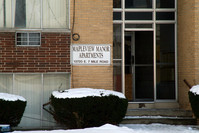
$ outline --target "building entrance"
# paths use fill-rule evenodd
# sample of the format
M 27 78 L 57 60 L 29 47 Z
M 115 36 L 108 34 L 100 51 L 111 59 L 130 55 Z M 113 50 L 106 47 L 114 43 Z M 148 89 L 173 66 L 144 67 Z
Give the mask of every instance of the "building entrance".
M 161 102 L 178 102 L 178 96 L 177 91 L 178 85 L 176 81 L 178 81 L 177 73 L 177 17 L 176 19 L 177 11 L 177 1 L 175 0 L 168 1 L 160 0 L 114 0 L 113 11 L 113 47 L 114 85 L 114 89 L 121 92 L 125 94 L 129 101 L 141 103 L 146 102 L 152 102 L 156 103 Z
M 125 32 L 125 77 L 126 95 L 130 101 L 154 101 L 154 84 L 153 55 L 153 31 L 136 31 L 134 32 Z

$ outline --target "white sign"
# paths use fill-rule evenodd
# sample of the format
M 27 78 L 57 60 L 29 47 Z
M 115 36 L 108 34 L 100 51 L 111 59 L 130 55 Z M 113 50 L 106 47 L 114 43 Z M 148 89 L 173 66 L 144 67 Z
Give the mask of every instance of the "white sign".
M 110 57 L 111 49 L 110 44 L 97 44 L 99 45 L 93 44 L 75 44 L 71 45 L 71 54 L 72 52 L 71 59 L 71 63 L 74 65 L 110 65 L 110 61 L 111 55 Z

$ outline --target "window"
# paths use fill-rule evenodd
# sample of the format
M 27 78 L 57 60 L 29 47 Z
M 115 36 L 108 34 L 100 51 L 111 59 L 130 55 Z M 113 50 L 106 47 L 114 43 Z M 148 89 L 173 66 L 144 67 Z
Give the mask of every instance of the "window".
M 68 28 L 69 20 L 69 0 L 0 0 L 0 28 L 21 28 L 32 29 L 51 28 Z
M 26 32 L 17 32 L 16 35 L 16 45 L 21 46 L 40 46 L 41 35 L 40 33 Z
M 126 12 L 125 15 L 125 19 L 128 20 L 152 20 L 152 18 L 153 14 L 150 12 Z
M 125 0 L 125 7 L 128 8 L 152 8 L 152 0 Z
M 156 0 L 156 7 L 159 8 L 175 8 L 175 0 Z
M 175 25 L 173 24 L 157 24 L 156 27 L 156 71 L 157 69 L 156 76 L 156 86 L 157 90 L 156 95 L 157 93 L 157 99 L 175 99 L 175 93 L 176 95 L 175 88 L 175 81 L 176 83 L 175 76 L 175 33 Z
M 15 27 L 22 27 L 20 28 L 26 27 L 26 1 L 24 0 L 18 0 L 16 1 L 16 5 L 15 20 Z
M 113 0 L 113 8 L 121 8 L 121 0 Z
M 22 127 L 30 128 L 50 127 L 54 127 L 58 126 L 55 121 L 52 115 L 51 115 L 47 112 L 43 110 L 42 105 L 48 102 L 52 92 L 56 90 L 65 90 L 70 88 L 70 73 L 44 73 L 38 74 L 34 73 L 10 73 L 4 74 L 0 73 L 0 92 L 9 93 L 19 95 L 24 97 L 27 101 L 27 105 L 21 121 L 19 125 L 17 126 Z

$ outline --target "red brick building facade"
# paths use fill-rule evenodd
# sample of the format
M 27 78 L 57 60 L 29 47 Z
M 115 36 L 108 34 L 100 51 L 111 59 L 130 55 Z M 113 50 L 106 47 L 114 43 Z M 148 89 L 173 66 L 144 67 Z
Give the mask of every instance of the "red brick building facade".
M 40 73 L 53 72 L 70 72 L 70 33 L 42 33 L 41 36 L 41 46 L 16 46 L 15 36 L 16 32 L 0 32 L 0 54 L 1 52 L 0 61 L 0 72 L 4 72 L 2 73 L 8 72 L 17 73 L 22 72 L 35 73 L 42 72 Z

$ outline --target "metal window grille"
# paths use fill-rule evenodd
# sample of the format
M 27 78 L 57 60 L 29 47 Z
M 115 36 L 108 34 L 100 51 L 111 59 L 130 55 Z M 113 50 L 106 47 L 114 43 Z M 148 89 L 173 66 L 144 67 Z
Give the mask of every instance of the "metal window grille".
M 41 44 L 41 33 L 37 32 L 17 32 L 16 35 L 16 45 L 19 46 L 40 46 Z

